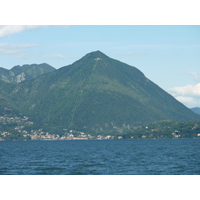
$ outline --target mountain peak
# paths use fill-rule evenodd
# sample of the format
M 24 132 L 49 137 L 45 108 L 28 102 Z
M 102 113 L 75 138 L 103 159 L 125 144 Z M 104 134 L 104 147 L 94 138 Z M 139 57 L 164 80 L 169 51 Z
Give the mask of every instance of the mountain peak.
M 19 111 L 33 118 L 37 123 L 42 124 L 46 129 L 50 127 L 54 130 L 61 129 L 76 130 L 88 133 L 114 133 L 127 131 L 138 126 L 142 126 L 155 121 L 171 119 L 177 121 L 199 120 L 200 116 L 194 113 L 184 106 L 162 89 L 144 76 L 143 73 L 136 68 L 109 57 L 98 50 L 93 52 L 89 53 L 71 65 L 62 68 L 40 78 L 25 82 L 17 85 L 17 89 L 15 89 L 11 92 L 11 100 L 14 99 Z
M 87 54 L 100 55 L 106 55 L 104 54 L 99 50 L 95 51 L 92 52 Z
M 86 54 L 87 59 L 88 58 L 92 58 L 96 60 L 99 60 L 105 57 L 106 56 L 107 57 L 105 54 L 98 50 L 96 51 L 94 51 L 90 53 Z

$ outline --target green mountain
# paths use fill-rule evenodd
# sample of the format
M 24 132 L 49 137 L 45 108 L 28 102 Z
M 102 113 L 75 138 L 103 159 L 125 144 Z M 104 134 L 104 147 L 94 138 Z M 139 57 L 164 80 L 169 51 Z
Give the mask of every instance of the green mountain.
M 9 94 L 12 100 L 21 112 L 35 120 L 39 126 L 45 127 L 54 130 L 64 129 L 71 130 L 77 130 L 95 134 L 102 132 L 108 133 L 122 132 L 135 127 L 156 121 L 168 119 L 178 121 L 200 120 L 200 116 L 194 113 L 154 83 L 144 76 L 144 74 L 136 68 L 111 58 L 99 51 L 88 54 L 71 65 L 66 66 L 52 72 L 31 80 L 19 83 Z
M 42 75 L 55 70 L 53 67 L 45 63 L 41 64 L 36 64 L 19 66 L 19 65 L 14 67 L 10 70 L 4 69 L 5 68 L 0 68 L 0 79 L 4 81 L 9 82 L 17 83 L 21 82 L 25 80 L 27 80 L 38 77 Z

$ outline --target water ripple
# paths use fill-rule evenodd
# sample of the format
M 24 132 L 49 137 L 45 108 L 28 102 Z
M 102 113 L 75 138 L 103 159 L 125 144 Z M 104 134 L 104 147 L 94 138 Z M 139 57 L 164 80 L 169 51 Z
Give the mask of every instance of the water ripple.
M 166 175 L 193 174 L 200 175 L 200 150 L 199 139 L 179 139 L 175 140 L 171 139 L 156 140 L 102 140 L 74 141 L 13 141 L 4 141 L 0 142 L 0 174 L 25 174 L 29 175 L 33 174 L 54 175 L 115 175 Z

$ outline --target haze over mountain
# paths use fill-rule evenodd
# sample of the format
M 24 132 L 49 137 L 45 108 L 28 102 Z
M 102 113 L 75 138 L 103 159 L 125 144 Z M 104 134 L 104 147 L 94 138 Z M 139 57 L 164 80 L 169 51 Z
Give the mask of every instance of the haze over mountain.
M 38 127 L 43 127 L 57 130 L 62 129 L 83 131 L 91 133 L 108 132 L 112 133 L 126 131 L 132 128 L 152 122 L 167 119 L 178 121 L 200 120 L 200 116 L 194 113 L 150 80 L 140 71 L 136 68 L 111 58 L 99 51 L 95 51 L 86 55 L 71 65 L 66 66 L 43 75 L 17 84 L 3 83 L 1 80 L 1 87 L 7 87 L 11 89 L 7 90 L 2 90 L 2 92 L 7 92 L 5 102 L 12 102 L 8 104 L 14 107 L 24 114 L 31 117 L 38 125 Z
M 195 113 L 199 114 L 200 116 L 200 107 L 195 107 L 190 109 Z

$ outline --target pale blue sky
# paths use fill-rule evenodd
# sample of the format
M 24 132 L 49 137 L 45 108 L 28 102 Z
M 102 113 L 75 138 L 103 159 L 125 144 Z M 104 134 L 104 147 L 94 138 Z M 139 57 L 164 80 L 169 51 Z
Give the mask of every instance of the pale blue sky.
M 137 68 L 143 72 L 145 76 L 165 90 L 169 92 L 188 107 L 200 107 L 200 26 L 150 26 L 118 25 L 114 26 L 108 25 L 77 25 L 73 26 L 0 26 L 0 67 L 11 69 L 14 65 L 19 65 L 37 63 L 47 63 L 58 69 L 59 68 L 71 64 L 82 57 L 86 54 L 93 51 L 99 50 L 112 58 L 119 60 Z

